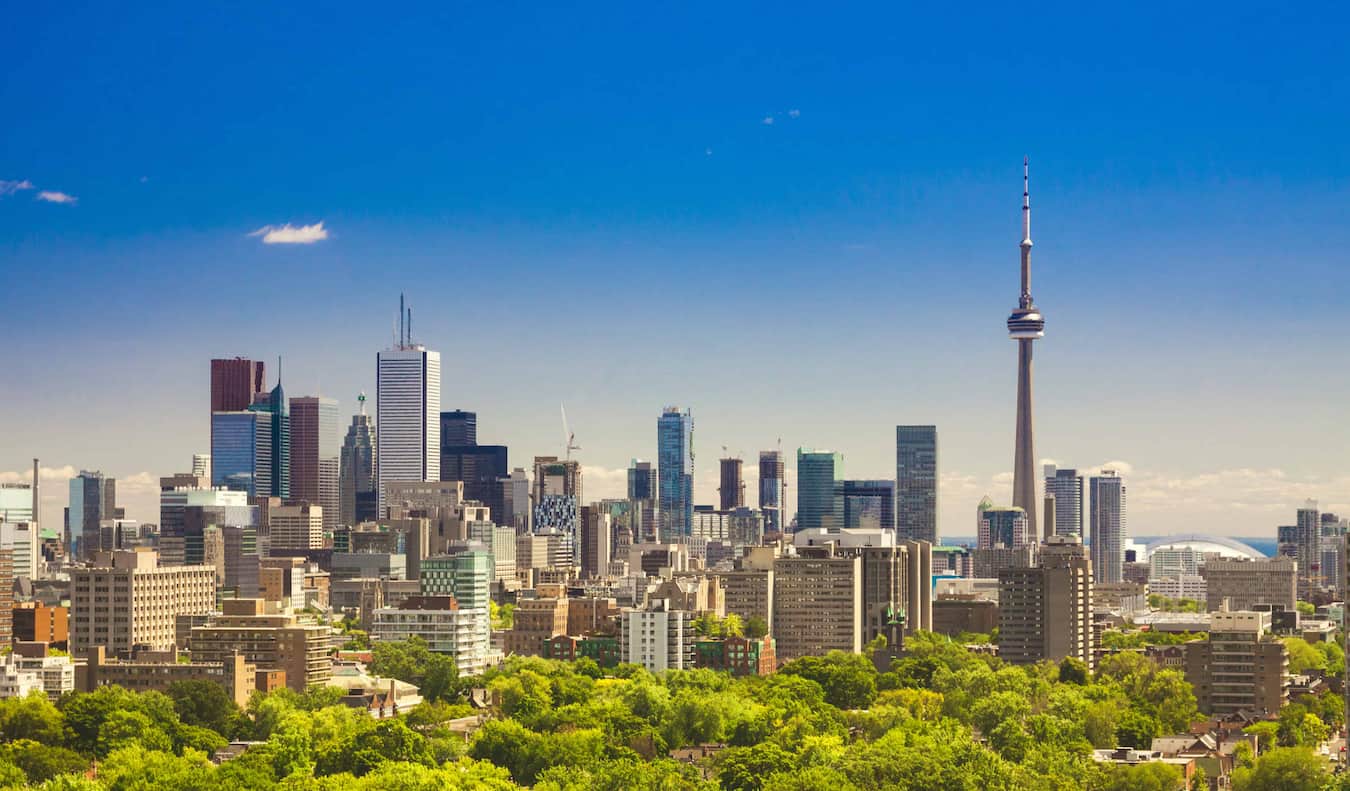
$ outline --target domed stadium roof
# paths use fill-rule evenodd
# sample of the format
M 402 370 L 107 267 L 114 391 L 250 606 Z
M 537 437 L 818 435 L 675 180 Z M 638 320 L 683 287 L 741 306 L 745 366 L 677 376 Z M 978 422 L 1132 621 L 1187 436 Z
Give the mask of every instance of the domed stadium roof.
M 1217 536 L 1197 534 L 1182 534 L 1156 539 L 1145 546 L 1145 560 L 1159 549 L 1171 549 L 1190 548 L 1203 553 L 1215 553 L 1228 558 L 1262 559 L 1266 557 L 1263 553 L 1242 542 L 1229 538 Z

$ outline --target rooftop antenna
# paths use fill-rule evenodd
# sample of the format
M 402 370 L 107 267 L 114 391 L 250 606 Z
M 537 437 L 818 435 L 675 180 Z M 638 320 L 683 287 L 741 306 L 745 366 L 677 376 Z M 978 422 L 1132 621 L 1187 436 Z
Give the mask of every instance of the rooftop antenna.
M 362 390 L 357 397 L 361 416 L 365 416 L 366 414 L 365 410 L 366 394 Z
M 407 309 L 407 344 L 412 346 L 412 310 L 410 306 Z
M 398 346 L 401 347 L 406 344 L 404 342 L 405 334 L 404 326 L 405 298 L 403 292 L 400 296 L 399 323 L 399 329 Z

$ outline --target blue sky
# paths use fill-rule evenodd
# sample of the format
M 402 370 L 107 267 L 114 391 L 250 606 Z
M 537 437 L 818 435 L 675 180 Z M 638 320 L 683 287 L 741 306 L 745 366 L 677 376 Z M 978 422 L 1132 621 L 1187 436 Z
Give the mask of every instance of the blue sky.
M 1049 323 L 1037 353 L 1037 455 L 1086 468 L 1112 462 L 1129 471 L 1132 531 L 1269 535 L 1307 497 L 1350 511 L 1345 405 L 1350 88 L 1342 8 L 1196 5 L 1170 9 L 973 6 L 954 14 L 919 5 L 820 6 L 462 5 L 388 11 L 341 3 L 321 8 L 37 5 L 15 9 L 0 60 L 0 183 L 0 260 L 7 341 L 0 350 L 0 398 L 6 404 L 0 470 L 18 474 L 38 454 L 58 481 L 68 467 L 98 467 L 122 477 L 135 515 L 154 520 L 152 482 L 207 448 L 207 360 L 213 356 L 283 357 L 288 392 L 332 394 L 348 407 L 373 384 L 374 353 L 389 340 L 399 290 L 410 293 L 418 336 L 445 356 L 444 406 L 478 409 L 484 439 L 511 444 L 514 464 L 559 449 L 558 403 L 565 401 L 587 463 L 587 494 L 613 494 L 629 457 L 654 457 L 656 415 L 669 402 L 695 410 L 699 501 L 711 501 L 719 446 L 751 455 L 777 441 L 842 450 L 850 477 L 892 475 L 894 424 L 937 422 L 943 443 L 943 532 L 970 536 L 980 495 L 1008 499 L 1015 355 L 1001 325 L 1016 299 L 1021 156 L 1032 156 L 1036 297 Z M 323 224 L 328 237 L 312 244 L 263 244 L 258 228 Z

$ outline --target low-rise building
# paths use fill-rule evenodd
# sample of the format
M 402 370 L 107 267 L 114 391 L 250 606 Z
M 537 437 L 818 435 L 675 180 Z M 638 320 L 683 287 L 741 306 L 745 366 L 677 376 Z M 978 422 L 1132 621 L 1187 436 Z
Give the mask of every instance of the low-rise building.
M 49 655 L 49 645 L 44 642 L 16 642 L 7 660 L 20 670 L 37 674 L 46 695 L 55 702 L 63 695 L 75 689 L 75 666 L 69 655 Z
M 452 656 L 459 674 L 463 676 L 479 675 L 487 668 L 489 649 L 489 614 L 485 608 L 461 608 L 459 602 L 452 596 L 415 596 L 409 598 L 396 608 L 386 607 L 375 610 L 371 638 L 375 641 L 400 641 L 415 637 L 425 641 L 430 651 Z
M 1158 578 L 1150 578 L 1148 582 L 1148 594 L 1157 595 L 1172 599 L 1189 599 L 1202 602 L 1207 600 L 1207 588 L 1205 578 L 1198 574 L 1179 574 L 1174 576 Z
M 619 637 L 604 635 L 576 636 L 564 635 L 555 635 L 545 641 L 543 655 L 548 658 L 571 661 L 586 657 L 593 659 L 602 667 L 614 667 L 622 660 Z
M 48 605 L 36 601 L 16 603 L 13 613 L 14 640 L 28 642 L 41 642 L 63 649 L 67 648 L 69 636 L 69 611 L 67 607 L 59 605 Z
M 545 641 L 554 636 L 567 633 L 568 605 L 566 598 L 540 598 L 519 600 L 514 611 L 512 628 L 503 632 L 503 650 L 507 655 L 538 656 L 543 654 Z
M 733 637 L 695 641 L 695 666 L 720 671 L 726 671 L 734 675 L 769 675 L 777 670 L 777 660 L 773 637 L 767 636 L 760 638 Z
M 231 653 L 221 661 L 199 661 L 181 662 L 172 652 L 145 652 L 128 659 L 109 659 L 101 646 L 96 646 L 88 655 L 86 663 L 76 667 L 75 686 L 78 691 L 91 692 L 99 686 L 116 685 L 135 692 L 157 691 L 166 692 L 174 681 L 189 680 L 205 680 L 220 684 L 237 705 L 246 706 L 255 688 L 255 667 L 237 653 Z
M 1287 610 L 1295 610 L 1297 583 L 1297 562 L 1288 556 L 1258 559 L 1209 558 L 1199 571 L 1206 584 L 1206 609 L 1211 612 L 1221 610 L 1226 599 L 1229 610 L 1244 611 L 1257 609 L 1257 605 L 1278 605 Z
M 933 629 L 935 633 L 955 636 L 963 633 L 990 634 L 998 626 L 999 614 L 999 606 L 996 601 L 976 595 L 957 595 L 937 598 L 933 603 Z

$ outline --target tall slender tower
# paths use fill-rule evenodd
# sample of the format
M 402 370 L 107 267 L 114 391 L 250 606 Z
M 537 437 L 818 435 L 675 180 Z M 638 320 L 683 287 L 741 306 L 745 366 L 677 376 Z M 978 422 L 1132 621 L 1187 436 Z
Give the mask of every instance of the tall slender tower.
M 1024 509 L 1028 518 L 1027 532 L 1031 535 L 1039 535 L 1037 531 L 1034 462 L 1034 442 L 1032 388 L 1032 362 L 1034 341 L 1044 336 L 1045 319 L 1035 306 L 1031 292 L 1031 248 L 1029 190 L 1029 160 L 1024 157 L 1024 198 L 1022 210 L 1023 239 L 1020 244 L 1021 258 L 1021 290 L 1018 308 L 1013 311 L 1007 321 L 1009 336 L 1018 343 L 1018 370 L 1013 505 Z

